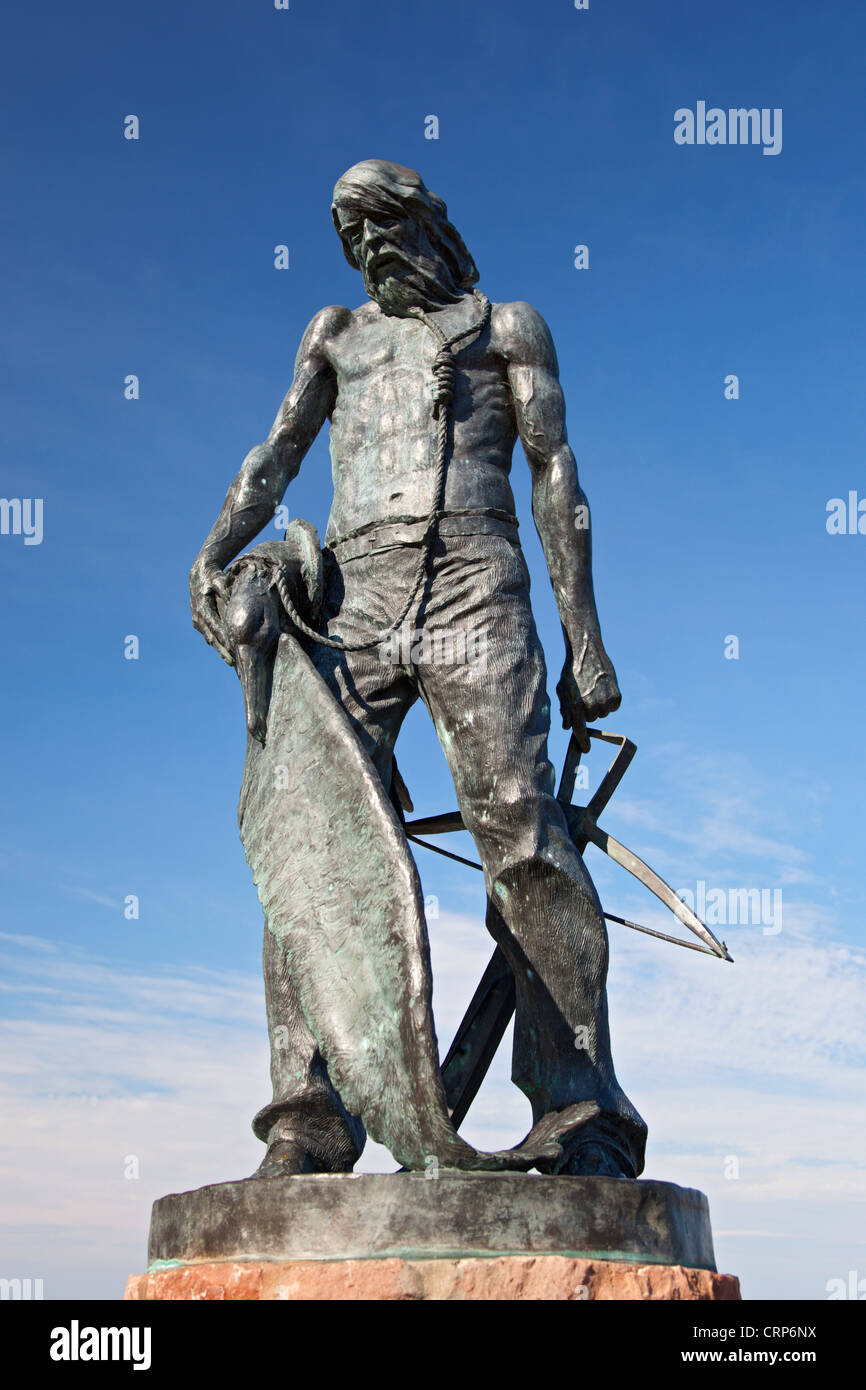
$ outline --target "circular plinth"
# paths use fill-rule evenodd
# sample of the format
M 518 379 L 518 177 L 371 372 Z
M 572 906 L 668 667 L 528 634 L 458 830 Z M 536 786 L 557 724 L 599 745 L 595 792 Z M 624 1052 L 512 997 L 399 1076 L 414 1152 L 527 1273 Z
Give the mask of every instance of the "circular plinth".
M 153 1206 L 149 1245 L 150 1269 L 168 1262 L 382 1259 L 439 1259 L 477 1256 L 554 1254 L 632 1263 L 674 1265 L 716 1271 L 707 1199 L 703 1193 L 669 1183 L 608 1178 L 441 1172 L 435 1178 L 417 1173 L 374 1175 L 349 1173 L 262 1178 L 213 1185 L 160 1198 Z

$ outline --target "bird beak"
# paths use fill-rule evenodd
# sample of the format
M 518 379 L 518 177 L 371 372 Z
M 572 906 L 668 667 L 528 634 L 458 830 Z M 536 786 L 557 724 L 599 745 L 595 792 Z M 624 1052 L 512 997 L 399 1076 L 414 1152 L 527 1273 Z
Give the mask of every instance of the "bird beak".
M 236 664 L 243 691 L 248 732 L 265 747 L 269 698 L 269 654 L 247 644 L 238 644 L 235 650 Z

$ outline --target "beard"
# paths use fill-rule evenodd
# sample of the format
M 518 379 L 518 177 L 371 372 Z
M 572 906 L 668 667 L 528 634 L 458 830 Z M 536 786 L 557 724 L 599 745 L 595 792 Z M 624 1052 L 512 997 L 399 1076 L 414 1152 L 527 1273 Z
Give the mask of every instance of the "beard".
M 431 312 L 462 299 L 466 291 L 458 284 L 447 261 L 431 250 L 430 254 L 409 256 L 390 241 L 378 251 L 371 266 L 362 271 L 365 289 L 386 315 L 405 317 L 413 306 Z

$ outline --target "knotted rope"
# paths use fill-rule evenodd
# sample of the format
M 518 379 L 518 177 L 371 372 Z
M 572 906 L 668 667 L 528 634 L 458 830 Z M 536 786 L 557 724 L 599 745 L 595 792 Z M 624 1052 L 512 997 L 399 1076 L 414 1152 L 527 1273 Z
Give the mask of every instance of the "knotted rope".
M 408 598 L 400 615 L 390 626 L 370 641 L 352 644 L 320 634 L 302 619 L 291 597 L 287 580 L 281 572 L 277 574 L 274 585 L 289 619 L 298 630 L 317 644 L 342 651 L 360 651 L 382 643 L 401 626 L 414 602 L 426 574 L 433 534 L 440 518 L 445 514 L 442 510 L 446 482 L 450 412 L 455 392 L 456 374 L 454 350 L 464 339 L 483 332 L 489 323 L 491 311 L 490 301 L 479 291 L 474 288 L 472 292 L 481 309 L 481 319 L 470 327 L 448 337 L 431 317 L 418 307 L 410 308 L 409 313 L 423 322 L 439 341 L 439 349 L 433 361 L 433 417 L 438 423 L 436 462 L 434 473 L 433 501 L 420 544 L 419 560 Z

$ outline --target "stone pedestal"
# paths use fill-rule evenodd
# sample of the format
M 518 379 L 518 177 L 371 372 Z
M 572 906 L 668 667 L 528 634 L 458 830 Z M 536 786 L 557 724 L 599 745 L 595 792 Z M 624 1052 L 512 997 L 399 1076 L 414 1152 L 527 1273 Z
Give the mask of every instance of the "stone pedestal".
M 166 1196 L 153 1204 L 148 1273 L 130 1278 L 127 1299 L 314 1300 L 484 1300 L 739 1299 L 737 1279 L 716 1273 L 707 1200 L 701 1192 L 662 1182 L 441 1171 L 436 1178 L 417 1173 L 383 1175 L 341 1174 L 252 1179 Z
M 149 1274 L 130 1276 L 125 1295 L 128 1300 L 310 1301 L 515 1300 L 575 1301 L 648 1300 L 739 1300 L 739 1281 L 733 1276 L 680 1266 L 631 1264 L 548 1255 L 453 1259 L 404 1260 L 398 1258 L 379 1260 L 207 1263 L 159 1269 Z

